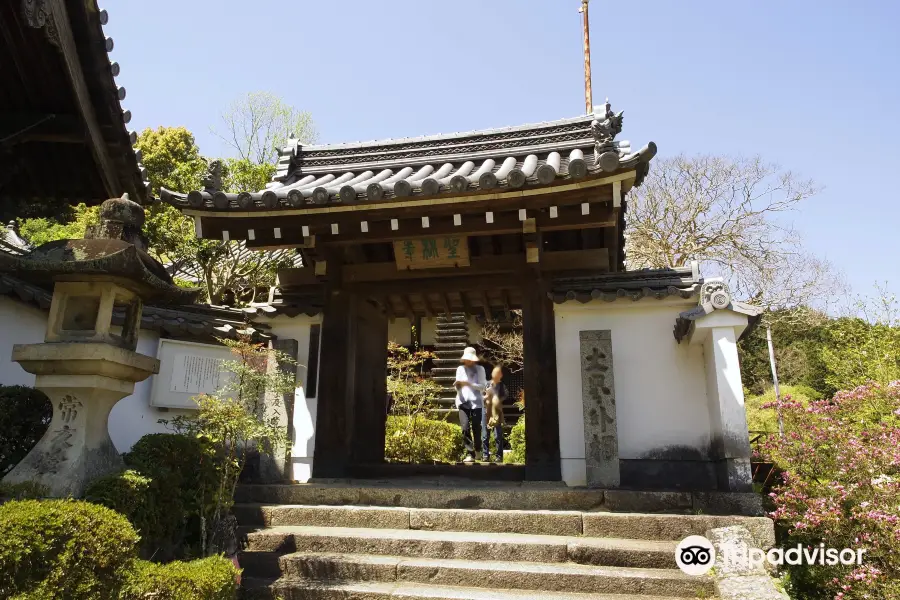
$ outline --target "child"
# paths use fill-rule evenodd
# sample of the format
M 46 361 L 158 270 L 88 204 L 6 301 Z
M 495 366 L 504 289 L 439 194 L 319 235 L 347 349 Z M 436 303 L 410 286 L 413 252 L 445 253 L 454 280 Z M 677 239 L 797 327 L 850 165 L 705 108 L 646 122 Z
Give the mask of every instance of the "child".
M 493 429 L 496 448 L 496 462 L 503 463 L 503 405 L 508 393 L 505 385 L 502 381 L 503 374 L 501 366 L 497 366 L 492 371 L 492 377 L 484 396 L 484 408 L 482 424 L 482 436 L 483 458 L 486 462 L 490 462 L 490 437 L 489 432 Z

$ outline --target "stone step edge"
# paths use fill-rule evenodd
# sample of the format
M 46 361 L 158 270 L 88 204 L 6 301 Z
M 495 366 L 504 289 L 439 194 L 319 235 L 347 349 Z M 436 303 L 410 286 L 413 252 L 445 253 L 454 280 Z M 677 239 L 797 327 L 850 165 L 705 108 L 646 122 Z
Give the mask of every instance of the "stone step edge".
M 365 514 L 375 518 L 388 517 L 382 521 L 391 527 L 370 527 L 364 529 L 397 529 L 401 530 L 485 533 L 507 533 L 502 531 L 473 529 L 463 530 L 441 528 L 440 518 L 456 518 L 482 521 L 494 518 L 501 522 L 504 518 L 519 518 L 527 516 L 555 522 L 557 527 L 546 526 L 539 528 L 545 532 L 564 526 L 564 536 L 603 539 L 618 539 L 648 541 L 679 541 L 688 535 L 703 535 L 707 529 L 739 524 L 748 528 L 758 543 L 765 547 L 774 545 L 774 530 L 771 520 L 765 517 L 727 516 L 651 513 L 625 513 L 552 510 L 517 510 L 438 508 L 416 508 L 358 505 L 328 505 L 249 503 L 235 503 L 234 507 L 237 511 L 268 510 L 284 511 L 288 510 L 333 512 L 345 519 L 348 513 Z M 678 532 L 665 537 L 616 537 L 624 529 L 634 529 L 646 535 L 667 525 Z M 552 533 L 509 533 L 513 535 L 560 535 Z M 420 522 L 431 524 L 430 528 L 418 526 Z M 658 527 L 650 530 L 651 524 Z M 261 527 L 265 523 L 255 523 Z
M 597 565 L 569 562 L 497 561 L 444 558 L 412 557 L 389 555 L 331 552 L 298 551 L 279 555 L 279 559 L 288 561 L 322 559 L 363 565 L 398 566 L 457 569 L 462 570 L 468 569 L 489 572 L 496 572 L 500 571 L 579 576 L 589 575 L 613 577 L 689 581 L 697 579 L 682 572 L 675 565 L 673 558 L 673 568 L 643 567 L 625 567 L 605 565 Z
M 317 592 L 322 592 L 321 598 L 330 600 L 334 598 L 374 598 L 378 597 L 408 600 L 534 600 L 535 596 L 533 590 L 519 590 L 472 588 L 457 586 L 442 586 L 408 583 L 360 582 L 349 582 L 330 583 L 288 578 L 270 579 L 243 577 L 242 585 L 245 591 L 254 592 L 269 590 L 274 593 L 284 592 L 293 589 L 302 591 L 302 598 L 309 599 L 315 598 Z M 594 593 L 558 592 L 540 592 L 539 598 L 549 600 L 636 600 L 640 598 L 651 598 L 655 600 L 684 600 L 684 597 Z M 277 596 L 263 596 L 255 595 L 250 598 L 274 598 Z M 716 597 L 708 596 L 706 600 L 716 600 Z M 285 600 L 293 600 L 293 596 L 288 596 Z M 329 592 L 336 592 L 332 596 Z

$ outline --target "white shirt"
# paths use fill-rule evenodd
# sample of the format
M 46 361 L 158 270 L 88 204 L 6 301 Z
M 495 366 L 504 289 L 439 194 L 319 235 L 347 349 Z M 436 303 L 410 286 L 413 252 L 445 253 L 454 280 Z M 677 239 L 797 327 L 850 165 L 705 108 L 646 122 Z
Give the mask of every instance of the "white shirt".
M 468 382 L 474 384 L 476 388 L 468 386 L 460 386 L 458 390 L 455 405 L 458 408 L 467 401 L 474 408 L 483 408 L 483 402 L 482 391 L 486 388 L 487 384 L 485 371 L 483 367 L 479 365 L 475 365 L 468 370 L 465 365 L 461 365 L 457 368 L 456 375 L 456 382 Z

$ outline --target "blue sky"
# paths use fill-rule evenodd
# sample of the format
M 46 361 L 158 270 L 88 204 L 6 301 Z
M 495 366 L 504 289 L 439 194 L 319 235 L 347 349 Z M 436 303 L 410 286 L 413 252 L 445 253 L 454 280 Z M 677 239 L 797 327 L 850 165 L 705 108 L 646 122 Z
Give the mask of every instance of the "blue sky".
M 579 0 L 350 0 L 242 1 L 104 0 L 111 19 L 104 31 L 116 41 L 111 58 L 120 63 L 133 128 L 184 125 L 195 133 L 203 155 L 225 155 L 228 149 L 209 130 L 228 103 L 247 91 L 268 90 L 314 115 L 323 143 L 441 133 L 520 124 L 575 116 L 584 112 Z M 641 2 L 591 1 L 594 104 L 608 96 L 615 110 L 626 110 L 623 137 L 637 147 L 655 140 L 662 155 L 689 153 L 760 155 L 819 183 L 825 189 L 791 217 L 812 251 L 833 261 L 858 293 L 869 293 L 875 281 L 888 281 L 890 289 L 900 295 L 900 200 L 896 177 L 900 167 L 900 41 L 900 2 L 645 0 Z

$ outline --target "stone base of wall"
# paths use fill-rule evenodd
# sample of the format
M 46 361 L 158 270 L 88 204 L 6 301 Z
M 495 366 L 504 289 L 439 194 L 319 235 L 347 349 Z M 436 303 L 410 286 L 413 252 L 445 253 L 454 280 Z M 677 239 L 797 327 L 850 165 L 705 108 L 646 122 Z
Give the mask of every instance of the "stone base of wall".
M 651 490 L 721 491 L 744 492 L 752 491 L 752 478 L 749 461 L 736 459 L 714 460 L 621 459 L 619 461 L 621 486 L 625 488 Z

